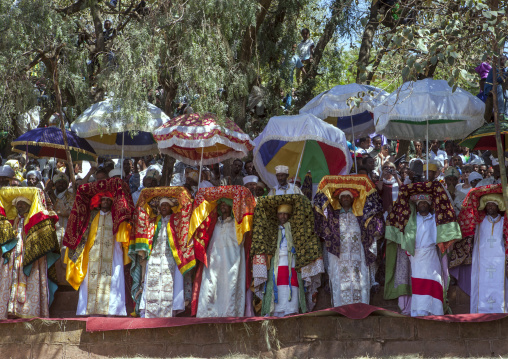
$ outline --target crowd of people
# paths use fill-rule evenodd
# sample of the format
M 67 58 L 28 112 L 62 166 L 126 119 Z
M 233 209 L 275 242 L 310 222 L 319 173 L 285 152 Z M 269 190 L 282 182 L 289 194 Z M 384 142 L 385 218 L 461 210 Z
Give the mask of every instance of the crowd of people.
M 471 313 L 501 313 L 506 311 L 505 223 L 499 163 L 489 152 L 473 153 L 451 141 L 412 142 L 408 154 L 397 156 L 398 142 L 376 136 L 358 139 L 352 174 L 324 176 L 317 187 L 312 185 L 312 172 L 303 179 L 290 175 L 290 168 L 283 163 L 275 167 L 278 185 L 270 188 L 259 177 L 252 161 L 233 160 L 229 177 L 224 175 L 221 163 L 200 169 L 176 162 L 169 186 L 161 186 L 162 166 L 154 157 L 124 159 L 123 163 L 102 159 L 83 174 L 80 163 L 71 169 L 64 161 L 26 161 L 23 155 L 11 155 L 0 168 L 0 246 L 4 260 L 0 267 L 0 319 L 19 317 L 47 317 L 56 290 L 79 290 L 77 315 L 137 316 L 146 318 L 188 315 L 203 317 L 282 316 L 312 311 L 321 292 L 330 292 L 330 307 L 370 302 L 372 294 L 384 288 L 384 299 L 397 299 L 402 314 L 415 316 L 451 314 L 446 296 L 449 285 L 457 285 L 471 296 Z M 74 184 L 70 180 L 70 170 L 77 176 Z

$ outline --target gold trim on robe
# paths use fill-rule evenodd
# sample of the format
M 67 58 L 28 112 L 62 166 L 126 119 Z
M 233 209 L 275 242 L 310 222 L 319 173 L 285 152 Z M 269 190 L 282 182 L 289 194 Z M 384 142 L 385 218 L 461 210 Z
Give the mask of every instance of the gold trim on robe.
M 88 238 L 83 251 L 76 261 L 74 262 L 68 258 L 69 251 L 67 247 L 64 261 L 67 265 L 66 274 L 66 279 L 76 291 L 78 289 L 85 278 L 87 273 L 89 261 L 89 256 L 90 250 L 94 244 L 97 233 L 99 222 L 100 213 L 98 213 L 92 222 Z M 124 265 L 128 264 L 131 260 L 128 256 L 128 247 L 131 228 L 131 224 L 127 222 L 122 222 L 119 227 L 116 237 L 116 241 L 122 243 Z

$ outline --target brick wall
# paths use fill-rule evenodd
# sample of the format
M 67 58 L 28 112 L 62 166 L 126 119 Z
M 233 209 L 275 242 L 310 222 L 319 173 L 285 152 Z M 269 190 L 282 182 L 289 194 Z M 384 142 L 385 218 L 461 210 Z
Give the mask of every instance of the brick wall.
M 280 320 L 242 324 L 203 324 L 184 327 L 86 333 L 84 321 L 61 321 L 0 324 L 0 358 L 78 358 L 123 357 L 217 357 L 232 354 L 278 358 L 296 357 L 300 358 L 323 357 L 385 356 L 415 354 L 431 357 L 504 356 L 508 355 L 508 319 L 481 323 L 448 323 L 409 318 L 396 318 L 380 316 L 372 316 L 362 320 L 352 320 L 342 317 L 320 317 L 292 318 Z

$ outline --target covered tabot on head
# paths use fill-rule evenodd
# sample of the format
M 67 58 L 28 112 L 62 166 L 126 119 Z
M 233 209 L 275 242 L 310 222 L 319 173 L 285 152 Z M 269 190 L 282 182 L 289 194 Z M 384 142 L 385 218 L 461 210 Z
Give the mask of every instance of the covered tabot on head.
M 289 204 L 293 207 L 293 212 L 289 221 L 294 244 L 296 251 L 296 269 L 299 270 L 322 256 L 321 244 L 319 239 L 314 230 L 314 216 L 311 203 L 308 198 L 302 195 L 293 194 L 291 195 L 282 195 L 263 197 L 259 198 L 255 210 L 251 256 L 264 254 L 269 255 L 274 255 L 276 250 L 279 224 L 277 216 L 277 209 L 280 204 Z
M 188 236 L 190 240 L 193 236 L 196 258 L 207 265 L 207 258 L 206 253 L 213 231 L 217 218 L 217 213 L 216 208 L 218 204 L 218 200 L 222 198 L 233 199 L 233 204 L 232 213 L 234 217 L 237 241 L 241 244 L 246 233 L 252 230 L 254 211 L 256 204 L 255 200 L 250 191 L 246 187 L 240 186 L 223 186 L 219 187 L 202 188 L 196 193 L 194 205 L 194 210 L 191 219 Z
M 0 215 L 4 216 L 11 221 L 17 217 L 17 211 L 14 205 L 12 205 L 12 201 L 17 197 L 24 197 L 28 199 L 32 202 L 28 215 L 28 219 L 24 225 L 24 231 L 26 235 L 34 225 L 46 219 L 51 219 L 54 224 L 58 221 L 58 217 L 55 212 L 47 210 L 44 192 L 38 188 L 32 187 L 4 187 L 0 189 Z
M 453 206 L 448 197 L 445 190 L 440 182 L 435 181 L 433 182 L 424 182 L 414 183 L 402 186 L 399 190 L 399 195 L 387 219 L 385 237 L 390 240 L 400 244 L 404 242 L 405 229 L 411 216 L 414 205 L 410 200 L 411 195 L 425 193 L 431 195 L 433 200 L 433 206 L 435 213 L 435 217 L 437 228 L 437 244 L 442 253 L 452 244 L 454 240 L 461 238 L 460 228 L 459 228 Z M 411 254 L 414 255 L 414 248 L 402 248 Z
M 334 210 L 340 210 L 341 207 L 338 199 L 333 196 L 334 192 L 340 189 L 352 189 L 358 192 L 359 196 L 355 200 L 352 209 L 356 217 L 363 215 L 363 209 L 368 196 L 377 191 L 371 180 L 366 175 L 341 175 L 337 176 L 324 176 L 318 186 L 318 192 L 325 196 L 327 200 L 318 202 L 314 201 L 314 206 L 318 205 L 322 207 L 316 209 L 321 215 L 330 203 Z
M 157 223 L 160 218 L 151 208 L 150 203 L 153 199 L 157 199 L 164 197 L 176 198 L 178 201 L 178 206 L 172 208 L 173 214 L 170 221 L 170 226 L 171 234 L 168 230 L 168 238 L 174 259 L 178 267 L 182 274 L 193 268 L 196 264 L 193 243 L 187 243 L 187 239 L 193 206 L 193 200 L 188 190 L 183 187 L 155 187 L 151 188 L 144 188 L 141 192 L 135 210 L 133 218 L 134 224 L 134 229 L 132 233 L 129 247 L 129 251 L 135 250 L 145 250 L 148 254 L 152 247 L 155 232 Z
M 59 219 L 54 212 L 48 212 L 45 205 L 43 190 L 33 187 L 5 187 L 0 190 L 0 245 L 2 249 L 4 258 L 7 259 L 10 255 L 10 251 L 15 245 L 17 238 L 16 233 L 9 222 L 17 217 L 17 213 L 16 209 L 12 204 L 13 199 L 20 196 L 29 199 L 32 203 L 24 224 L 24 230 L 25 236 L 23 242 L 24 251 L 23 266 L 26 275 L 30 274 L 31 264 L 40 258 L 51 253 L 51 258 L 48 257 L 48 268 L 52 266 L 56 260 L 60 257 L 58 240 L 56 235 L 55 224 Z
M 87 228 L 91 215 L 92 210 L 90 206 L 92 198 L 100 193 L 109 192 L 114 195 L 112 207 L 111 209 L 113 222 L 113 234 L 116 234 L 121 224 L 125 222 L 131 224 L 134 211 L 134 207 L 131 194 L 127 183 L 119 178 L 112 178 L 90 183 L 84 184 L 78 187 L 74 204 L 70 214 L 63 242 L 64 245 L 72 249 L 76 249 L 80 243 Z
M 384 226 L 382 201 L 373 183 L 367 176 L 361 175 L 347 175 L 345 176 L 325 176 L 320 183 L 314 200 L 315 222 L 315 230 L 319 237 L 322 238 L 328 251 L 329 252 L 339 257 L 340 253 L 340 244 L 341 240 L 339 216 L 341 207 L 337 199 L 333 197 L 333 193 L 340 189 L 356 191 L 359 195 L 355 199 L 353 205 L 353 212 L 357 218 L 360 226 L 362 243 L 366 257 L 367 266 L 376 261 L 376 255 L 369 250 L 376 238 L 384 235 Z

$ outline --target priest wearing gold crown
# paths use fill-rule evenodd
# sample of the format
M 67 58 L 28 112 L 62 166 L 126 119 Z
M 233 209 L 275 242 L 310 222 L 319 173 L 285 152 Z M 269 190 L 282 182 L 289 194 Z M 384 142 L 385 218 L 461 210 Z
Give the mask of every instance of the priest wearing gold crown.
M 283 196 L 271 196 L 260 198 L 255 209 L 253 239 L 251 250 L 253 257 L 253 276 L 255 293 L 262 301 L 261 316 L 284 316 L 312 310 L 316 301 L 317 288 L 321 285 L 321 273 L 324 273 L 324 265 L 322 257 L 321 243 L 314 230 L 314 217 L 311 203 L 305 196 L 297 195 L 287 195 Z
M 275 167 L 276 175 L 278 183 L 278 186 L 274 187 L 269 191 L 268 196 L 276 195 L 297 194 L 303 194 L 299 187 L 295 186 L 295 184 L 288 183 L 289 173 L 289 166 L 279 165 Z

